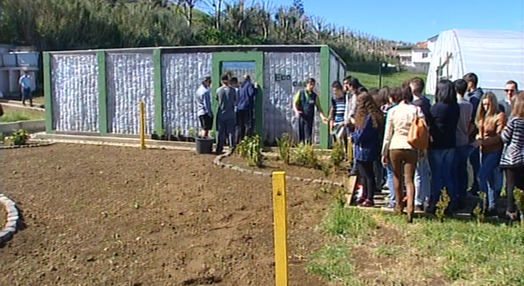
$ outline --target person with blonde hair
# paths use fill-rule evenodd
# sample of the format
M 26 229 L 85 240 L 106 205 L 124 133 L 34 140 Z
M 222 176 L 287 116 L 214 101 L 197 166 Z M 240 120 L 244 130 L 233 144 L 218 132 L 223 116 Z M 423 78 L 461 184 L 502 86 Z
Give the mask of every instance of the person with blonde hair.
M 511 117 L 506 126 L 502 132 L 501 137 L 504 147 L 500 162 L 500 166 L 504 171 L 506 182 L 506 191 L 508 203 L 507 210 L 504 217 L 514 221 L 519 219 L 518 211 L 515 205 L 514 191 L 516 187 L 524 190 L 524 92 L 521 91 L 512 97 L 511 104 L 512 112 L 510 116 Z
M 502 186 L 502 174 L 499 167 L 503 148 L 503 144 L 501 136 L 503 130 L 506 125 L 506 115 L 499 110 L 497 99 L 495 94 L 491 92 L 487 92 L 481 98 L 479 107 L 477 111 L 476 120 L 476 124 L 479 131 L 477 138 L 481 153 L 481 165 L 479 170 L 477 179 L 479 184 L 479 190 L 487 193 L 487 206 L 484 206 L 485 216 L 494 216 L 498 215 L 497 210 L 497 202 Z

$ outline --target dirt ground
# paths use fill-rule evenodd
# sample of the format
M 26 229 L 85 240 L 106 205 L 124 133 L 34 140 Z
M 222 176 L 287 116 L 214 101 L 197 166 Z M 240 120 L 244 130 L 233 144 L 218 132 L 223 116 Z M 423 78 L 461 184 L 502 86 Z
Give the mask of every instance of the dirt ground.
M 19 205 L 25 220 L 26 228 L 15 235 L 14 239 L 0 249 L 0 285 L 131 285 L 135 286 L 178 285 L 274 285 L 273 226 L 271 179 L 244 174 L 214 166 L 212 156 L 198 156 L 190 152 L 101 146 L 56 144 L 48 147 L 2 150 L 2 191 Z M 316 286 L 329 284 L 305 272 L 306 260 L 309 254 L 320 247 L 317 227 L 332 200 L 329 194 L 320 194 L 318 185 L 306 185 L 288 181 L 290 276 L 290 285 Z

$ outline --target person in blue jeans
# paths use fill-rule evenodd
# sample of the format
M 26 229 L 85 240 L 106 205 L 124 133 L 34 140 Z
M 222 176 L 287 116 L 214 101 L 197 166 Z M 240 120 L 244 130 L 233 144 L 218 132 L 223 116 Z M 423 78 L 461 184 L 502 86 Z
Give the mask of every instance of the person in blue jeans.
M 235 107 L 237 99 L 237 93 L 235 88 L 229 86 L 229 75 L 224 75 L 221 79 L 222 86 L 217 89 L 216 98 L 218 102 L 217 119 L 217 140 L 216 153 L 221 154 L 227 138 L 230 145 L 230 152 L 233 152 L 236 146 L 235 134 L 236 128 L 236 120 Z
M 453 83 L 449 80 L 442 80 L 437 83 L 436 92 L 436 102 L 431 108 L 431 112 L 433 120 L 428 123 L 432 140 L 428 152 L 428 156 L 432 178 L 431 187 L 430 204 L 427 211 L 433 213 L 440 198 L 444 186 L 450 198 L 450 203 L 446 212 L 451 213 L 456 209 L 457 198 L 452 166 L 453 166 L 456 144 L 456 128 L 459 120 L 460 112 L 460 108 L 457 102 L 457 95 Z
M 24 75 L 20 77 L 19 82 L 19 83 L 21 90 L 22 95 L 21 100 L 22 98 L 22 103 L 25 107 L 26 103 L 26 99 L 30 101 L 30 106 L 33 107 L 33 100 L 31 88 L 31 79 L 29 71 L 25 71 Z
M 430 168 L 427 156 L 422 156 L 417 163 L 414 181 L 415 181 L 416 196 L 415 197 L 415 208 L 422 212 L 429 199 L 431 191 L 430 174 Z M 425 84 L 423 79 L 419 77 L 412 78 L 409 83 L 410 88 L 413 94 L 413 105 L 418 106 L 423 112 L 426 122 L 432 122 L 431 107 L 431 102 L 427 97 L 423 95 Z
M 491 92 L 486 92 L 481 99 L 481 104 L 477 114 L 476 123 L 480 133 L 476 136 L 481 150 L 481 164 L 478 175 L 479 190 L 487 193 L 487 206 L 484 206 L 485 216 L 498 216 L 497 205 L 497 201 L 502 188 L 502 173 L 499 167 L 503 149 L 503 144 L 501 136 L 502 132 L 506 125 L 506 115 L 499 110 L 496 96 Z
M 394 189 L 394 182 L 393 167 L 389 158 L 388 163 L 386 167 L 386 182 L 390 195 L 390 201 L 388 205 L 384 207 L 385 209 L 394 210 L 396 205 L 396 197 Z M 388 94 L 389 105 L 382 108 L 385 113 L 386 122 L 390 110 L 396 106 L 401 100 L 402 96 L 400 88 L 397 87 L 389 89 Z
M 466 205 L 468 182 L 467 162 L 474 148 L 470 143 L 469 135 L 473 131 L 474 127 L 471 120 L 473 113 L 473 105 L 464 98 L 467 87 L 467 83 L 464 79 L 459 79 L 454 82 L 455 88 L 460 111 L 460 116 L 456 131 L 456 144 L 457 146 L 454 159 L 453 170 L 454 180 L 457 184 L 457 198 L 458 200 L 457 209 L 463 209 Z
M 480 103 L 480 99 L 484 93 L 481 87 L 478 86 L 478 76 L 474 73 L 467 73 L 463 78 L 467 83 L 467 89 L 468 93 L 466 94 L 465 99 L 473 105 L 472 122 L 475 123 L 478 108 Z M 478 147 L 474 147 L 470 155 L 469 160 L 472 167 L 474 178 L 478 177 L 478 174 L 480 166 L 480 150 Z M 479 187 L 478 186 L 478 180 L 474 179 L 470 192 L 473 196 L 478 196 Z M 475 127 L 472 133 L 470 133 L 470 143 L 472 143 L 476 140 L 476 136 L 478 133 L 478 129 Z

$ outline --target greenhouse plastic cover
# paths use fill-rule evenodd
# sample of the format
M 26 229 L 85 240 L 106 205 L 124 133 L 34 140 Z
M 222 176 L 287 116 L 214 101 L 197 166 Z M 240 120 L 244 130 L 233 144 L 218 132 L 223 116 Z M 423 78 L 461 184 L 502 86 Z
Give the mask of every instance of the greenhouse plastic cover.
M 524 37 L 523 32 L 513 31 L 468 30 L 457 29 L 453 30 L 448 30 L 440 33 L 431 53 L 432 57 L 428 73 L 427 94 L 434 94 L 437 81 L 438 81 L 436 72 L 439 64 L 445 61 L 447 52 L 452 54 L 448 67 L 443 69 L 442 76 L 445 76 L 452 81 L 463 77 L 466 73 L 471 72 L 475 73 L 479 78 L 479 86 L 486 91 L 490 90 L 496 92 L 500 97 L 505 84 L 509 80 L 513 80 L 517 82 L 519 86 L 524 88 Z

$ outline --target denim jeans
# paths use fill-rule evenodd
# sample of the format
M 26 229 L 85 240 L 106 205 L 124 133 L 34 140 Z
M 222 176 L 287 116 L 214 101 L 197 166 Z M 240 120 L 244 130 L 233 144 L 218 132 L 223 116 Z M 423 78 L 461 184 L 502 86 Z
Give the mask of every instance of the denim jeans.
M 478 174 L 479 191 L 486 192 L 487 194 L 488 208 L 496 208 L 496 204 L 502 188 L 502 180 L 503 176 L 501 171 L 499 167 L 499 163 L 501 158 L 502 152 L 500 151 L 494 151 L 496 152 L 482 153 L 481 164 Z
M 457 184 L 456 188 L 457 192 L 457 196 L 459 199 L 463 199 L 467 197 L 468 179 L 467 162 L 475 148 L 471 145 L 467 144 L 469 145 L 460 146 L 456 148 L 454 159 L 453 170 L 454 180 Z
M 431 197 L 430 199 L 432 207 L 436 206 L 440 198 L 442 192 L 442 188 L 445 187 L 450 198 L 449 209 L 454 210 L 456 206 L 457 196 L 455 186 L 456 184 L 453 180 L 454 176 L 452 175 L 453 171 L 453 164 L 455 149 L 430 149 L 428 152 L 428 156 L 431 172 L 431 176 L 432 180 L 431 185 Z
M 231 149 L 232 152 L 236 146 L 236 138 L 235 134 L 236 128 L 236 117 L 226 119 L 222 119 L 218 117 L 217 120 L 217 143 L 216 150 L 218 153 L 222 152 L 226 141 L 226 135 L 229 142 Z
M 473 173 L 473 179 L 474 177 L 473 184 L 471 190 L 473 193 L 477 193 L 479 190 L 478 180 L 477 180 L 480 167 L 480 152 L 479 148 L 473 148 L 473 149 L 469 157 L 469 161 L 472 167 Z
M 382 165 L 381 160 L 381 156 L 379 156 L 379 159 L 375 160 L 374 165 L 374 170 L 376 185 L 378 190 L 382 190 L 382 186 L 384 185 L 384 168 Z
M 429 162 L 427 157 L 419 159 L 416 170 L 414 179 L 415 187 L 415 205 L 422 205 L 429 200 L 431 192 L 431 188 L 430 171 Z
M 396 205 L 396 197 L 394 189 L 394 180 L 393 167 L 390 160 L 386 168 L 387 178 L 387 186 L 389 190 L 390 194 L 390 205 Z

